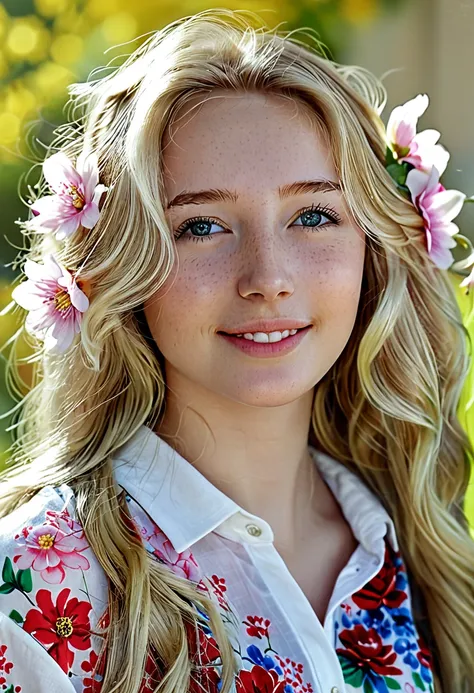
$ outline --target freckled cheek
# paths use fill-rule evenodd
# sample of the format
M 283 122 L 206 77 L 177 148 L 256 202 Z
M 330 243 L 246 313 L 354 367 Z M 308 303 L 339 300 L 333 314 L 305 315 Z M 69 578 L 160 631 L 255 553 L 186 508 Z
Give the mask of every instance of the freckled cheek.
M 333 321 L 337 314 L 348 316 L 356 311 L 359 300 L 363 273 L 364 257 L 363 247 L 344 244 L 340 246 L 330 247 L 307 254 L 303 271 L 300 276 L 300 281 L 312 291 L 318 314 L 323 318 L 324 314 Z
M 145 313 L 153 335 L 158 344 L 172 341 L 176 344 L 195 336 L 201 329 L 215 321 L 218 310 L 214 311 L 214 307 L 224 296 L 223 286 L 226 275 L 228 281 L 229 273 L 222 266 L 218 267 L 211 263 L 205 265 L 196 262 L 188 261 L 181 266 L 180 270 L 173 280 L 169 279 L 164 285 L 145 305 Z

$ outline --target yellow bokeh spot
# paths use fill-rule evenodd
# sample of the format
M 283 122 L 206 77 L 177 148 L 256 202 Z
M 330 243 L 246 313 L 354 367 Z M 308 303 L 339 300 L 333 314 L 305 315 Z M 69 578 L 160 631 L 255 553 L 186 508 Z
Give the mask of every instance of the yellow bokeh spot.
M 10 145 L 16 142 L 19 136 L 20 132 L 21 121 L 19 117 L 12 113 L 5 112 L 0 114 L 0 145 Z
M 34 94 L 17 81 L 5 89 L 3 103 L 4 110 L 17 116 L 22 119 L 32 111 L 36 107 L 37 103 Z
M 50 49 L 50 53 L 55 62 L 61 65 L 72 65 L 78 62 L 78 61 L 82 55 L 84 43 L 82 38 L 73 34 L 62 34 L 54 39 Z
M 35 6 L 38 13 L 45 17 L 53 18 L 67 9 L 69 3 L 68 0 L 35 0 Z
M 111 16 L 111 15 L 120 11 L 119 0 L 89 0 L 86 7 L 86 12 L 89 17 L 95 21 L 99 21 Z
M 47 61 L 40 66 L 33 75 L 29 75 L 29 86 L 35 90 L 41 97 L 48 100 L 52 97 L 66 91 L 67 85 L 74 80 L 74 76 L 72 72 L 65 67 L 51 61 Z
M 28 60 L 34 62 L 38 62 L 42 60 L 46 57 L 50 38 L 48 31 L 42 22 L 36 16 L 24 16 L 26 17 L 13 18 L 5 42 L 5 49 L 9 57 L 13 60 Z
M 0 51 L 0 79 L 5 77 L 8 74 L 9 70 L 9 65 L 5 57 L 4 53 Z
M 341 13 L 344 18 L 355 24 L 366 24 L 373 20 L 377 16 L 378 5 L 377 0 L 342 0 L 341 7 Z
M 137 36 L 137 21 L 132 15 L 126 12 L 119 12 L 107 18 L 102 24 L 102 32 L 106 40 L 110 44 L 115 44 L 131 40 Z
M 3 38 L 6 34 L 9 27 L 10 21 L 10 17 L 5 9 L 1 3 L 0 6 L 0 38 Z

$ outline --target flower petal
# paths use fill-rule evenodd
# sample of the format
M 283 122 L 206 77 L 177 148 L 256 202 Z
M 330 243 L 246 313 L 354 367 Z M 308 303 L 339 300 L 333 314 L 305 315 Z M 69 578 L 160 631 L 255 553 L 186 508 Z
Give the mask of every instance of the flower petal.
M 67 321 L 61 321 L 61 323 L 56 322 L 48 331 L 45 336 L 44 343 L 45 350 L 52 353 L 64 353 L 70 346 L 75 336 L 74 325 Z
M 89 300 L 85 293 L 78 287 L 75 281 L 71 285 L 69 292 L 70 299 L 72 304 L 76 309 L 82 313 L 86 311 L 89 306 Z
M 60 223 L 55 234 L 57 240 L 62 240 L 72 235 L 76 231 L 79 226 L 81 222 L 81 213 L 76 213 L 75 215 L 65 220 Z
M 99 177 L 98 158 L 95 152 L 90 153 L 82 152 L 77 161 L 77 169 L 82 177 L 84 188 L 86 203 L 91 202 L 96 187 L 98 183 Z
M 98 206 L 92 202 L 87 204 L 83 210 L 81 216 L 81 222 L 82 226 L 86 228 L 91 229 L 95 226 L 99 218 L 100 212 Z
M 64 185 L 74 185 L 79 186 L 82 182 L 81 178 L 71 161 L 64 152 L 57 152 L 43 162 L 43 174 L 49 185 L 54 191 L 58 193 L 62 191 Z
M 412 197 L 413 202 L 415 203 L 417 199 L 427 188 L 429 182 L 430 176 L 426 172 L 415 169 L 412 169 L 408 174 L 406 180 L 406 185 L 409 189 Z

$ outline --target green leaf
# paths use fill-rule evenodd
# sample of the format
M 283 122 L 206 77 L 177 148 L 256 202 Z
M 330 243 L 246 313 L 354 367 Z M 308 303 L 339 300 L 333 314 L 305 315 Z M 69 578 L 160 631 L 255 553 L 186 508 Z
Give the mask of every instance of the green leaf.
M 14 693 L 14 687 L 12 683 L 3 693 Z
M 17 574 L 17 581 L 20 587 L 24 592 L 28 593 L 32 591 L 32 582 L 31 569 L 24 570 L 19 570 Z
M 418 672 L 412 672 L 412 674 L 413 680 L 416 686 L 417 687 L 423 691 L 427 690 Z
M 401 689 L 401 685 L 394 679 L 388 677 L 384 677 L 385 683 L 387 687 L 393 690 L 397 690 Z
M 9 615 L 9 619 L 10 618 L 14 621 L 19 624 L 22 624 L 24 621 L 24 619 L 18 611 L 14 610 L 12 610 Z
M 14 591 L 15 587 L 15 585 L 10 583 L 5 583 L 0 586 L 0 594 L 9 594 Z
M 2 571 L 2 578 L 5 583 L 9 583 L 14 584 L 15 582 L 15 577 L 14 573 L 11 559 L 8 557 L 6 557 L 4 563 Z
M 351 660 L 341 655 L 338 655 L 345 682 L 349 683 L 352 687 L 358 688 L 362 685 L 363 673 L 359 667 Z
M 396 163 L 396 159 L 394 158 L 392 149 L 388 146 L 387 145 L 386 152 L 386 167 L 387 167 L 395 163 Z
M 364 693 L 373 693 L 374 689 L 372 684 L 370 680 L 367 678 L 365 678 L 363 687 Z
M 388 172 L 398 185 L 404 185 L 406 181 L 407 173 L 407 166 L 395 163 L 386 167 Z

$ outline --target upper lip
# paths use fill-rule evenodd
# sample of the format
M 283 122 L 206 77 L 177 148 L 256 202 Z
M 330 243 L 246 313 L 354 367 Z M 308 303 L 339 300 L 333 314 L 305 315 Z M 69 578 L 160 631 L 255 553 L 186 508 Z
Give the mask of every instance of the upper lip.
M 301 329 L 310 326 L 311 322 L 287 318 L 288 319 L 280 318 L 282 319 L 266 320 L 259 320 L 245 323 L 235 328 L 227 328 L 219 329 L 218 332 L 224 332 L 228 334 L 240 334 L 262 332 L 269 333 L 275 331 L 280 331 L 296 329 Z

